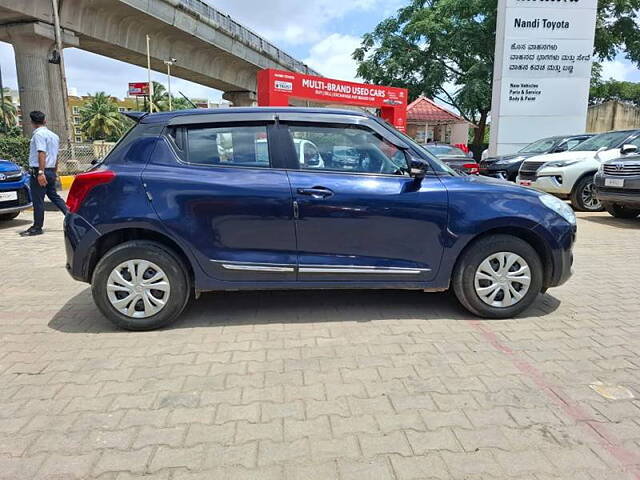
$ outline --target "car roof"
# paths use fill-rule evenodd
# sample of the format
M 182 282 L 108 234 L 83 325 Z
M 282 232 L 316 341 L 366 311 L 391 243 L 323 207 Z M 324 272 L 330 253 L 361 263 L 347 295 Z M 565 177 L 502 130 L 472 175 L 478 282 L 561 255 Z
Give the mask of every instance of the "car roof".
M 321 114 L 332 115 L 343 115 L 369 117 L 370 115 L 360 111 L 343 109 L 325 108 L 283 107 L 230 107 L 228 108 L 204 109 L 190 109 L 156 113 L 136 112 L 131 111 L 125 112 L 128 117 L 145 124 L 150 123 L 165 123 L 174 118 L 195 115 L 217 115 L 242 114 L 287 113 Z

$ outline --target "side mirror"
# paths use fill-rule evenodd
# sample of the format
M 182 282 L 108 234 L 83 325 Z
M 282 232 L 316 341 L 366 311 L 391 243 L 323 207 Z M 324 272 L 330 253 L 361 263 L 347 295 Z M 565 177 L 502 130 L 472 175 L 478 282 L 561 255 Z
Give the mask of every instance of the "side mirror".
M 556 147 L 555 152 L 556 153 L 564 152 L 568 150 L 567 144 L 565 143 L 563 144 L 561 144 Z
M 408 161 L 409 163 L 409 172 L 410 176 L 414 178 L 419 180 L 424 178 L 429 168 L 429 165 L 427 161 L 423 159 L 409 155 Z
M 636 153 L 638 149 L 637 146 L 630 144 L 626 144 L 621 147 L 620 151 L 621 155 L 626 155 L 634 153 Z

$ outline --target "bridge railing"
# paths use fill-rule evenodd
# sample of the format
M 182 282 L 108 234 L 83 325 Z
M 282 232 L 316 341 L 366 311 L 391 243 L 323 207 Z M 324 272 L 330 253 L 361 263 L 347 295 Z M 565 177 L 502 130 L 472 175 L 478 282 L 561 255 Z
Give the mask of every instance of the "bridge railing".
M 185 10 L 194 12 L 210 21 L 218 28 L 222 30 L 258 51 L 262 51 L 282 64 L 297 72 L 315 74 L 312 70 L 302 62 L 296 59 L 234 20 L 227 15 L 210 6 L 201 0 L 180 0 L 181 5 Z

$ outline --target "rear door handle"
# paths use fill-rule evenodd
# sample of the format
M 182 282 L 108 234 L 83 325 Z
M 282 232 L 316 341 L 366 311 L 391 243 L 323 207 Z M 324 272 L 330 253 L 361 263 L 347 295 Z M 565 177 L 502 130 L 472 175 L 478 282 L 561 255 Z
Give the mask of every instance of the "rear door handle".
M 315 199 L 322 199 L 330 197 L 335 193 L 333 191 L 325 187 L 313 187 L 311 188 L 298 188 L 296 192 L 300 195 L 305 195 L 310 196 Z

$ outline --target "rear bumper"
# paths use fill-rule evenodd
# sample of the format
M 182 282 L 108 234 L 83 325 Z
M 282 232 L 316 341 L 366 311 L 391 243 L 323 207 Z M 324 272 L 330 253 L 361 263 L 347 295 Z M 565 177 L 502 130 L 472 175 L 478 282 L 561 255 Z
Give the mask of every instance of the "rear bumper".
M 96 230 L 82 217 L 76 214 L 70 213 L 65 216 L 64 223 L 64 238 L 66 254 L 66 269 L 74 280 L 90 283 L 90 272 L 91 262 L 95 255 L 95 247 L 97 239 L 100 237 L 100 233 Z
M 510 166 L 496 165 L 495 164 L 483 165 L 481 162 L 480 167 L 480 175 L 486 176 L 494 178 L 505 179 L 511 181 L 515 181 L 518 174 L 519 164 L 515 164 Z

